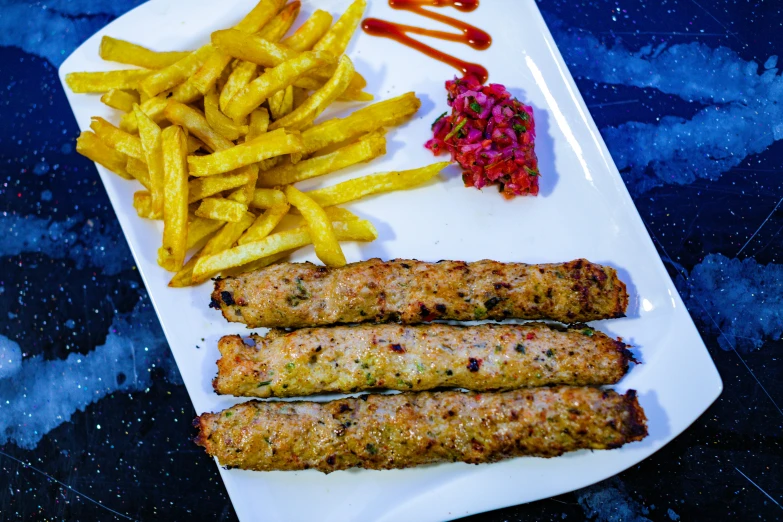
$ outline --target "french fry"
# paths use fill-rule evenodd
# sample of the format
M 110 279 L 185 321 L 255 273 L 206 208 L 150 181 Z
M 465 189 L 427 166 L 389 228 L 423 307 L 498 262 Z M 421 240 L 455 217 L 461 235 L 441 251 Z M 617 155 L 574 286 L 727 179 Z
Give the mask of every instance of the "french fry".
M 135 192 L 133 196 L 133 205 L 139 217 L 146 219 L 160 219 L 160 217 L 154 217 L 152 211 L 152 198 L 150 192 L 145 190 Z
M 314 93 L 292 112 L 280 119 L 275 121 L 268 127 L 273 130 L 283 127 L 290 129 L 299 130 L 310 124 L 335 100 L 346 90 L 354 73 L 353 64 L 347 56 L 343 55 L 339 60 L 337 68 L 331 79 L 320 89 Z
M 238 222 L 232 223 L 227 223 L 212 237 L 207 242 L 200 252 L 194 255 L 170 281 L 168 286 L 175 287 L 183 287 L 201 283 L 207 279 L 193 280 L 193 270 L 199 258 L 223 251 L 231 247 L 243 233 L 253 222 L 255 216 L 251 213 L 246 212 Z
M 164 174 L 164 225 L 162 245 L 158 251 L 158 264 L 164 269 L 175 272 L 181 268 L 186 253 L 188 224 L 188 196 L 187 143 L 185 131 L 177 125 L 173 125 L 161 131 Z
M 292 26 L 301 9 L 301 2 L 296 0 L 284 6 L 266 25 L 265 25 L 258 31 L 258 35 L 271 42 L 278 42 Z
M 328 266 L 339 267 L 347 263 L 330 220 L 324 211 L 316 202 L 290 184 L 285 190 L 285 194 L 290 204 L 298 209 L 304 218 L 312 239 L 317 257 Z
M 351 140 L 363 134 L 387 127 L 398 125 L 415 113 L 422 104 L 412 91 L 400 96 L 373 104 L 358 110 L 345 118 L 328 120 L 312 127 L 302 132 L 302 139 L 304 143 L 304 149 L 303 154 L 310 154 L 327 146 Z
M 190 174 L 197 177 L 223 173 L 273 157 L 301 151 L 302 145 L 301 137 L 298 133 L 288 134 L 283 130 L 276 132 L 268 132 L 253 140 L 226 150 L 218 151 L 206 156 L 192 156 L 188 158 Z
M 363 102 L 370 101 L 374 99 L 373 95 L 358 89 L 354 86 L 349 85 L 345 92 L 337 98 L 337 101 L 342 101 L 346 102 L 357 101 Z M 314 91 L 320 89 L 326 82 L 326 80 L 309 77 L 303 77 L 296 80 L 293 85 L 301 89 L 308 91 Z
M 207 146 L 199 139 L 192 135 L 188 134 L 187 140 L 188 154 L 192 154 L 200 149 L 206 151 L 208 150 Z
M 182 103 L 175 101 L 169 101 L 164 111 L 165 116 L 173 123 L 182 126 L 201 140 L 213 151 L 221 151 L 231 149 L 235 144 L 224 137 L 210 126 L 205 117 L 200 111 Z
M 187 250 L 200 247 L 210 237 L 225 224 L 225 222 L 211 219 L 198 217 L 190 214 L 188 218 L 187 237 Z
M 227 107 L 231 99 L 253 80 L 256 76 L 259 67 L 254 63 L 243 61 L 240 62 L 231 73 L 225 85 L 220 93 L 219 102 L 220 109 L 225 113 Z
M 262 214 L 257 217 L 253 223 L 238 240 L 238 244 L 244 244 L 250 242 L 259 241 L 270 234 L 280 222 L 290 209 L 290 205 L 287 203 L 283 205 L 274 207 L 267 210 Z
M 233 27 L 237 30 L 249 33 L 253 33 L 257 32 L 265 26 L 284 6 L 286 0 L 260 0 L 254 8 L 238 23 Z
M 246 168 L 224 174 L 192 179 L 188 185 L 188 204 L 192 203 L 224 191 L 244 186 L 253 179 L 252 171 Z
M 259 108 L 251 113 L 249 126 L 247 135 L 246 136 L 246 141 L 250 141 L 267 132 L 270 118 L 268 110 L 265 108 Z
M 171 65 L 188 55 L 190 51 L 180 52 L 159 52 L 153 51 L 142 46 L 108 36 L 103 36 L 99 49 L 99 55 L 102 59 L 149 69 L 161 69 Z
M 320 40 L 322 36 L 326 34 L 330 27 L 332 22 L 332 15 L 325 11 L 318 9 L 291 36 L 282 40 L 282 44 L 296 51 L 300 52 L 312 49 L 316 42 Z
M 308 72 L 333 62 L 332 58 L 328 55 L 309 52 L 305 52 L 281 63 L 275 67 L 269 68 L 261 75 L 247 85 L 230 100 L 226 107 L 226 115 L 235 120 L 239 120 L 249 114 L 268 98 L 278 91 L 283 90 Z
M 301 87 L 293 86 L 292 101 L 292 109 L 301 106 L 303 102 L 307 99 L 308 95 L 307 91 Z
M 98 117 L 93 117 L 90 126 L 97 136 L 108 146 L 126 155 L 140 160 L 146 162 L 141 146 L 141 142 L 139 138 L 123 131 L 102 118 Z
M 149 96 L 152 97 L 162 92 L 170 89 L 184 82 L 199 69 L 207 59 L 214 51 L 212 44 L 206 44 L 197 50 L 192 52 L 180 60 L 165 68 L 154 72 L 145 77 L 139 84 L 140 89 Z
M 150 191 L 152 187 L 148 168 L 146 164 L 140 160 L 130 157 L 127 158 L 126 169 L 129 174 L 143 185 L 147 191 Z
M 139 103 L 139 95 L 134 91 L 127 91 L 115 89 L 114 88 L 101 96 L 100 101 L 106 105 L 113 108 L 127 113 L 133 110 L 133 105 Z
M 276 189 L 270 189 L 260 188 L 255 190 L 253 197 L 249 204 L 253 207 L 263 209 L 269 209 L 280 206 L 287 205 L 287 200 L 283 191 Z
M 167 93 L 163 93 L 150 98 L 140 104 L 140 109 L 151 119 L 156 123 L 160 125 L 165 119 L 164 111 L 168 102 Z M 119 127 L 124 131 L 130 133 L 134 133 L 138 132 L 138 124 L 136 120 L 135 112 L 132 111 L 122 116 Z
M 191 103 L 196 101 L 203 96 L 189 78 L 188 80 L 174 88 L 170 99 L 176 101 L 183 103 Z
M 268 101 L 270 111 L 272 116 L 275 120 L 280 119 L 293 111 L 293 86 L 290 85 L 283 90 L 277 92 Z
M 292 251 L 283 251 L 246 264 L 223 271 L 223 274 L 230 276 L 235 276 L 243 273 L 255 271 L 275 263 L 291 255 Z
M 404 171 L 395 171 L 364 176 L 350 180 L 331 186 L 305 193 L 318 204 L 323 207 L 327 207 L 341 204 L 375 194 L 411 188 L 424 183 L 434 177 L 450 163 L 448 162 L 440 162 L 428 166 Z
M 224 198 L 206 198 L 201 200 L 199 207 L 194 214 L 199 217 L 231 222 L 239 222 L 247 211 L 247 205 Z
M 204 95 L 204 108 L 206 120 L 211 128 L 230 141 L 234 141 L 247 134 L 249 127 L 245 124 L 239 124 L 221 112 L 219 105 L 219 96 L 216 89 L 213 87 Z
M 288 251 L 312 244 L 311 236 L 306 226 L 274 233 L 259 241 L 252 242 L 237 246 L 216 254 L 200 258 L 194 267 L 193 276 L 201 280 L 205 280 L 222 271 L 247 264 L 279 253 Z M 377 232 L 374 226 L 365 220 L 346 222 L 336 222 L 332 223 L 336 237 L 341 241 L 372 241 L 377 238 Z
M 345 51 L 351 38 L 358 27 L 366 7 L 366 0 L 355 0 L 346 10 L 342 15 L 326 34 L 312 47 L 315 50 L 330 52 L 333 56 L 341 56 Z
M 314 157 L 295 164 L 288 163 L 278 166 L 263 173 L 260 177 L 257 186 L 262 187 L 271 187 L 291 184 L 339 170 L 359 163 L 369 161 L 386 153 L 386 140 L 382 133 L 376 131 L 366 135 L 356 142 L 347 145 L 329 154 Z
M 252 164 L 239 170 L 249 171 L 250 177 L 245 185 L 236 195 L 236 197 L 230 197 L 230 199 L 249 205 L 253 199 L 257 184 L 259 168 L 257 164 Z
M 69 88 L 75 93 L 100 93 L 107 92 L 114 89 L 123 90 L 138 89 L 141 81 L 148 77 L 152 73 L 144 70 L 116 70 L 118 71 L 98 72 L 77 72 L 66 74 L 66 82 Z
M 162 216 L 163 210 L 164 175 L 161 130 L 159 126 L 141 110 L 139 105 L 135 105 L 134 110 L 136 117 L 139 130 L 139 136 L 147 165 L 149 180 L 149 188 L 152 198 L 152 215 L 156 217 Z
M 211 36 L 212 45 L 227 54 L 236 58 L 258 64 L 264 67 L 274 67 L 293 58 L 300 53 L 281 45 L 266 40 L 257 35 L 250 35 L 232 28 L 213 32 Z
M 107 146 L 95 133 L 88 131 L 83 131 L 77 139 L 76 146 L 76 151 L 94 162 L 99 164 L 123 178 L 129 180 L 134 179 L 127 171 L 126 167 L 128 158 L 129 157 Z
M 361 219 L 356 215 L 344 208 L 340 207 L 325 207 L 324 211 L 331 221 L 339 221 L 344 222 L 357 221 Z

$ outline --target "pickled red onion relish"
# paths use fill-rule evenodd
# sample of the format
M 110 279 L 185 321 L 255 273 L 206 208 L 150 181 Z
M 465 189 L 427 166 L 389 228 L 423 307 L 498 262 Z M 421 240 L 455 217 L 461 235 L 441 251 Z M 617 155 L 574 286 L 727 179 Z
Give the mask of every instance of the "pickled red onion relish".
M 448 105 L 452 108 L 450 116 L 445 113 L 434 122 L 432 128 L 434 137 L 424 145 L 436 155 L 448 151 L 463 169 L 463 180 L 466 186 L 473 186 L 480 189 L 488 185 L 497 185 L 505 198 L 509 199 L 519 195 L 537 195 L 539 191 L 539 172 L 534 148 L 535 130 L 532 108 L 511 97 L 510 93 L 500 84 L 481 85 L 474 76 L 445 82 L 448 95 Z

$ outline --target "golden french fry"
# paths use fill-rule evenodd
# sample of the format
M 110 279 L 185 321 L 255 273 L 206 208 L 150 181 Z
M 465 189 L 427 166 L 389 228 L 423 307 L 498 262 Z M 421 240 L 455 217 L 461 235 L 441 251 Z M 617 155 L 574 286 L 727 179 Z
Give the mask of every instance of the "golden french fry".
M 149 96 L 152 97 L 162 92 L 170 89 L 184 82 L 199 69 L 199 68 L 214 51 L 214 47 L 210 44 L 206 44 L 197 50 L 192 52 L 183 58 L 171 65 L 163 69 L 154 72 L 150 74 L 139 83 L 140 89 Z
M 341 207 L 325 207 L 324 211 L 331 221 L 336 221 L 347 222 L 361 220 L 358 216 L 346 209 Z
M 188 55 L 190 51 L 180 52 L 157 52 L 127 41 L 108 36 L 104 36 L 101 41 L 99 49 L 99 56 L 104 60 L 127 64 L 149 69 L 161 69 L 173 64 Z
M 216 254 L 200 258 L 193 270 L 194 277 L 204 280 L 224 270 L 239 266 L 283 252 L 293 250 L 312 243 L 311 236 L 306 226 L 274 233 L 261 240 L 240 245 Z M 337 240 L 372 241 L 377 238 L 377 232 L 374 226 L 365 220 L 332 223 Z
M 230 149 L 235 146 L 231 141 L 227 139 L 211 127 L 205 117 L 200 111 L 182 103 L 175 101 L 169 101 L 164 111 L 165 116 L 173 123 L 182 126 L 201 140 L 213 151 L 221 151 Z
M 192 156 L 188 158 L 190 174 L 197 177 L 206 176 L 226 172 L 273 157 L 300 151 L 302 147 L 301 137 L 298 133 L 288 134 L 281 129 L 282 132 L 268 132 L 250 141 L 226 150 L 218 151 L 206 156 Z
M 188 219 L 187 236 L 187 246 L 186 250 L 199 247 L 211 236 L 225 224 L 225 222 L 206 218 L 197 217 L 193 215 L 189 215 Z
M 280 12 L 258 31 L 258 35 L 271 42 L 278 42 L 292 26 L 301 8 L 300 0 L 296 0 L 284 6 Z
M 231 73 L 225 85 L 220 93 L 219 100 L 219 106 L 221 111 L 225 112 L 230 100 L 254 79 L 257 73 L 258 67 L 255 63 L 241 61 Z
M 152 211 L 152 198 L 150 192 L 146 191 L 138 191 L 133 194 L 133 205 L 139 217 L 146 219 L 160 219 L 160 217 L 154 217 Z
M 370 195 L 397 190 L 407 189 L 422 184 L 436 176 L 441 170 L 448 166 L 450 162 L 440 162 L 428 166 L 404 171 L 395 171 L 370 175 L 357 178 L 328 187 L 307 192 L 307 195 L 322 207 L 328 207 L 359 199 Z
M 129 180 L 134 178 L 128 173 L 126 168 L 128 157 L 112 148 L 108 147 L 95 133 L 88 131 L 84 131 L 79 136 L 76 143 L 76 151 L 94 162 L 99 164 L 123 178 Z
M 194 267 L 200 257 L 207 256 L 224 250 L 230 248 L 250 225 L 252 224 L 255 217 L 252 213 L 246 213 L 239 221 L 234 223 L 227 223 L 208 241 L 201 251 L 194 255 L 170 281 L 169 286 L 174 287 L 182 287 L 200 283 L 207 279 L 199 280 L 194 280 L 192 276 Z
M 255 271 L 268 266 L 289 256 L 293 251 L 284 251 L 246 264 L 223 271 L 223 274 L 230 276 L 235 276 L 243 273 Z
M 110 107 L 127 113 L 133 110 L 133 105 L 139 103 L 139 95 L 134 91 L 127 91 L 115 89 L 112 89 L 100 97 L 101 102 Z
M 289 85 L 286 89 L 277 92 L 268 101 L 271 114 L 275 120 L 280 119 L 293 111 L 293 86 Z
M 141 146 L 141 142 L 139 138 L 123 131 L 113 125 L 104 119 L 99 117 L 93 117 L 90 126 L 97 136 L 108 146 L 126 155 L 140 160 L 146 162 Z
M 107 92 L 114 89 L 123 90 L 138 89 L 141 81 L 148 77 L 152 73 L 144 70 L 116 70 L 118 71 L 96 72 L 77 72 L 66 74 L 66 82 L 69 88 L 75 93 L 98 93 Z
M 167 93 L 162 93 L 143 101 L 140 105 L 140 109 L 153 121 L 159 125 L 165 120 L 164 111 L 168 102 Z M 129 133 L 134 133 L 138 132 L 138 124 L 136 120 L 135 112 L 131 111 L 121 117 L 120 124 L 120 129 Z
M 293 85 L 292 104 L 292 109 L 296 108 L 302 105 L 303 102 L 307 99 L 308 95 L 307 91 L 304 89 Z M 340 98 L 337 99 L 340 100 Z
M 160 127 L 149 117 L 142 111 L 139 105 L 135 105 L 134 110 L 139 130 L 139 136 L 146 161 L 149 175 L 149 187 L 152 197 L 152 214 L 155 216 L 162 216 L 163 211 L 164 191 L 164 178 L 163 157 Z
M 216 89 L 214 87 L 206 93 L 204 100 L 204 108 L 206 120 L 211 127 L 225 138 L 231 141 L 234 141 L 247 134 L 249 127 L 245 124 L 239 124 L 221 112 L 219 105 L 219 97 Z
M 341 56 L 345 51 L 351 38 L 358 27 L 366 7 L 366 0 L 355 0 L 331 28 L 313 47 L 314 50 L 330 52 L 334 56 Z
M 203 96 L 189 78 L 188 80 L 174 88 L 170 99 L 176 101 L 183 103 L 193 103 Z
M 266 40 L 257 35 L 248 34 L 234 29 L 226 29 L 213 32 L 211 36 L 212 44 L 217 48 L 230 56 L 266 67 L 274 67 L 295 57 L 299 53 L 281 45 Z
M 268 110 L 265 108 L 259 108 L 251 113 L 249 126 L 247 135 L 246 136 L 246 141 L 250 141 L 267 132 L 270 118 Z
M 284 193 L 281 190 L 275 189 L 260 188 L 255 190 L 253 198 L 250 203 L 250 206 L 262 209 L 268 209 L 287 205 L 287 200 Z
M 327 146 L 353 139 L 363 134 L 377 130 L 383 127 L 395 126 L 404 121 L 419 109 L 421 102 L 412 91 L 400 96 L 373 104 L 358 110 L 345 118 L 328 120 L 312 127 L 302 132 L 302 139 L 304 143 L 304 149 L 303 154 L 310 154 Z
M 300 106 L 284 117 L 273 122 L 269 127 L 272 130 L 283 127 L 290 129 L 299 130 L 310 124 L 335 100 L 346 90 L 354 73 L 353 64 L 347 56 L 343 55 L 339 60 L 337 68 L 331 79 L 321 88 L 304 101 Z
M 148 168 L 146 164 L 140 160 L 130 157 L 127 158 L 126 169 L 129 174 L 143 185 L 147 191 L 150 191 L 152 187 Z
M 249 205 L 253 199 L 257 184 L 259 168 L 257 164 L 252 164 L 239 170 L 249 170 L 250 174 L 250 178 L 243 188 L 241 190 L 241 194 L 235 200 L 245 204 Z
M 234 26 L 234 29 L 249 33 L 253 33 L 257 32 L 265 26 L 284 6 L 286 0 L 260 0 L 257 4 L 238 24 Z
M 332 58 L 328 55 L 309 52 L 304 52 L 267 70 L 257 78 L 248 84 L 229 101 L 226 107 L 226 115 L 235 120 L 243 118 L 249 114 L 268 98 L 278 91 L 283 90 L 305 74 L 315 69 L 333 62 Z
M 295 164 L 287 163 L 276 167 L 265 172 L 261 175 L 257 184 L 260 187 L 272 187 L 290 184 L 340 170 L 349 166 L 368 161 L 386 153 L 386 140 L 382 133 L 377 131 L 368 134 L 356 142 L 345 146 L 329 154 L 314 157 Z
M 192 135 L 188 134 L 187 141 L 188 139 L 188 153 L 189 155 L 201 149 L 201 150 L 208 151 L 207 146 L 199 139 Z
M 363 91 L 359 88 L 352 85 L 349 85 L 345 92 L 337 98 L 337 101 L 351 102 L 352 101 L 362 101 L 360 102 L 372 101 L 374 98 L 372 94 Z M 320 89 L 325 84 L 326 80 L 309 77 L 301 77 L 294 82 L 293 85 L 298 88 L 308 91 L 314 91 Z M 297 106 L 300 104 L 294 104 Z
M 318 9 L 291 36 L 282 40 L 282 44 L 296 51 L 304 51 L 312 49 L 313 45 L 328 31 L 332 22 L 332 15 L 322 10 Z
M 250 242 L 258 241 L 269 235 L 280 222 L 290 209 L 290 205 L 287 203 L 281 206 L 272 207 L 257 217 L 253 223 L 238 240 L 238 244 L 244 244 Z
M 253 180 L 253 171 L 247 168 L 243 168 L 236 171 L 225 174 L 192 179 L 189 183 L 188 196 L 188 203 L 193 203 L 202 199 L 219 193 L 231 189 L 244 186 L 249 182 Z
M 304 218 L 312 239 L 317 257 L 328 266 L 338 267 L 346 265 L 346 260 L 338 241 L 332 224 L 325 212 L 316 202 L 290 184 L 285 190 L 285 194 L 290 204 L 298 209 Z
M 185 131 L 177 125 L 172 125 L 163 130 L 161 134 L 164 172 L 164 227 L 162 245 L 158 251 L 158 264 L 165 269 L 174 272 L 178 271 L 182 266 L 186 252 L 188 224 L 188 193 L 187 144 Z
M 239 222 L 247 211 L 247 205 L 224 198 L 204 198 L 201 202 L 198 208 L 195 212 L 195 216 L 206 218 L 230 222 Z

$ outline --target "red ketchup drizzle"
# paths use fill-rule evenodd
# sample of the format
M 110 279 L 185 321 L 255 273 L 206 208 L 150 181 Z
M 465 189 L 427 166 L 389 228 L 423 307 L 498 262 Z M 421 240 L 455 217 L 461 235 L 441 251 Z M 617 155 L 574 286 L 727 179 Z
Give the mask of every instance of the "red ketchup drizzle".
M 440 7 L 449 6 L 453 7 L 460 11 L 467 12 L 475 10 L 478 6 L 480 0 L 389 0 L 390 7 L 400 10 L 406 10 L 456 28 L 460 32 L 456 33 L 428 29 L 395 23 L 373 18 L 364 19 L 362 26 L 363 30 L 370 35 L 389 38 L 462 71 L 464 75 L 472 75 L 476 77 L 483 83 L 488 80 L 488 71 L 482 65 L 462 60 L 423 43 L 409 36 L 409 34 L 417 34 L 465 44 L 477 50 L 483 50 L 488 48 L 492 41 L 490 35 L 484 31 L 454 18 L 427 10 L 424 6 Z

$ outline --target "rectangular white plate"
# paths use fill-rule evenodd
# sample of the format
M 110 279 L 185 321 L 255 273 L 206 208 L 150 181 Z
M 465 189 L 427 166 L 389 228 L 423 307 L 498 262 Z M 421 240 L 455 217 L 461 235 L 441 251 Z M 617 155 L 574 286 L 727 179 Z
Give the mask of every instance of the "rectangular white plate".
M 491 82 L 504 83 L 515 96 L 534 107 L 538 137 L 536 146 L 542 175 L 540 196 L 505 201 L 493 188 L 480 191 L 463 187 L 456 169 L 447 171 L 439 182 L 411 191 L 381 195 L 350 205 L 351 209 L 376 224 L 381 238 L 370 245 L 347 245 L 348 261 L 399 257 L 436 261 L 442 259 L 556 262 L 582 257 L 618 268 L 632 295 L 627 319 L 598 322 L 593 326 L 632 343 L 644 364 L 635 366 L 617 389 L 636 389 L 649 420 L 649 438 L 613 451 L 579 452 L 552 459 L 520 458 L 489 465 L 446 464 L 394 471 L 343 471 L 325 475 L 315 471 L 263 473 L 220 469 L 239 518 L 244 522 L 255 520 L 387 521 L 448 519 L 552 496 L 590 485 L 628 468 L 654 453 L 697 419 L 721 392 L 722 382 L 691 319 L 662 264 L 616 168 L 533 0 L 514 2 L 485 2 L 473 13 L 450 13 L 490 32 L 495 43 L 482 53 L 454 43 L 433 42 L 437 47 L 488 67 Z M 160 239 L 160 224 L 137 218 L 131 196 L 140 186 L 97 167 L 156 309 L 196 411 L 218 411 L 239 401 L 214 394 L 211 385 L 218 354 L 215 343 L 223 334 L 248 332 L 240 325 L 226 323 L 218 312 L 208 309 L 210 284 L 191 289 L 168 289 L 169 275 L 154 262 Z M 443 84 L 456 71 L 394 42 L 359 33 L 347 51 L 378 100 L 414 90 L 424 103 L 415 120 L 390 132 L 387 156 L 303 186 L 310 188 L 373 172 L 411 168 L 436 161 L 424 147 L 433 119 L 447 109 Z M 116 68 L 98 58 L 99 39 L 106 34 L 161 50 L 192 49 L 207 41 L 211 31 L 234 24 L 254 4 L 254 0 L 152 0 L 119 18 L 85 42 L 60 66 L 60 78 L 73 71 L 95 71 Z M 97 95 L 73 95 L 65 89 L 80 128 L 87 129 L 94 114 L 116 122 L 118 114 L 100 103 Z M 388 8 L 385 1 L 371 1 L 368 16 L 434 27 L 434 22 Z M 317 7 L 339 15 L 349 2 L 304 0 L 300 21 Z M 297 253 L 294 261 L 316 260 L 310 248 Z

